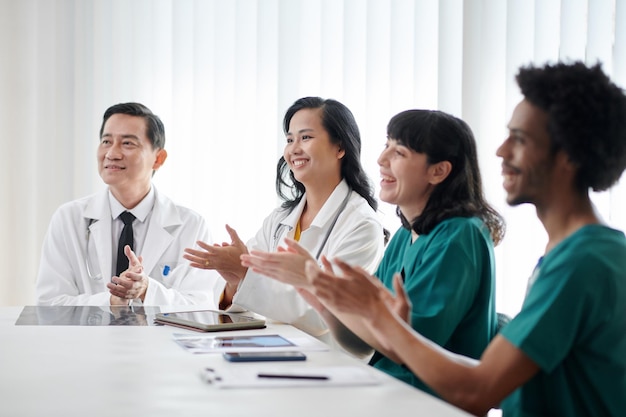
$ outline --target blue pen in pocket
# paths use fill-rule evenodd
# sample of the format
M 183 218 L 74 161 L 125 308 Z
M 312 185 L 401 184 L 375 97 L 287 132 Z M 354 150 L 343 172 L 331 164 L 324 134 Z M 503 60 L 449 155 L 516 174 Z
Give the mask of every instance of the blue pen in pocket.
M 165 265 L 163 269 L 162 275 L 165 277 L 168 276 L 169 273 L 171 268 L 170 267 L 169 265 Z

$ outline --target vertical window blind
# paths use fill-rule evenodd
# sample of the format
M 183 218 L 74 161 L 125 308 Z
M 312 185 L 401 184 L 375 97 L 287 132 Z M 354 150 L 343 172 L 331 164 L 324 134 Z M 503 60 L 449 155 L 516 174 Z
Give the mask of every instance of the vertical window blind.
M 360 126 L 363 142 L 362 161 L 377 189 L 380 177 L 376 160 L 386 140 L 386 124 L 395 113 L 412 108 L 440 109 L 465 119 L 475 132 L 487 198 L 504 215 L 508 225 L 506 239 L 497 248 L 497 309 L 514 315 L 521 306 L 528 276 L 548 240 L 531 206 L 510 208 L 505 204 L 497 148 L 507 134 L 506 125 L 515 104 L 522 99 L 513 78 L 520 65 L 576 59 L 592 64 L 599 61 L 619 86 L 626 86 L 626 0 L 43 0 L 0 0 L 0 137 L 4 146 L 0 157 L 2 202 L 0 257 L 5 272 L 0 276 L 0 305 L 32 304 L 41 244 L 52 212 L 62 203 L 95 192 L 104 186 L 98 175 L 95 155 L 102 114 L 109 105 L 126 101 L 141 101 L 162 117 L 166 127 L 168 160 L 154 178 L 155 186 L 178 202 L 193 208 L 207 218 L 216 241 L 228 240 L 223 224 L 231 224 L 245 240 L 254 234 L 267 214 L 279 203 L 274 191 L 275 166 L 285 142 L 280 126 L 285 109 L 299 97 L 313 95 L 340 100 L 352 110 Z M 626 186 L 622 183 L 609 192 L 594 195 L 594 200 L 609 225 L 626 229 Z M 381 203 L 380 216 L 392 233 L 400 226 L 393 207 Z

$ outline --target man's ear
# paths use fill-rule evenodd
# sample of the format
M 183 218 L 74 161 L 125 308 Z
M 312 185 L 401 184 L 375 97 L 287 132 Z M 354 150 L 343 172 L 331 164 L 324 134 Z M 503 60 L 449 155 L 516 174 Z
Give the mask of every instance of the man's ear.
M 167 151 L 162 148 L 158 150 L 156 155 L 156 159 L 152 167 L 154 171 L 158 170 L 163 164 L 165 161 L 167 157 Z
M 561 149 L 556 154 L 554 157 L 554 162 L 553 166 L 558 170 L 560 179 L 565 177 L 570 178 L 573 182 L 580 165 L 577 163 L 572 161 L 569 155 L 565 151 Z
M 448 161 L 441 161 L 430 166 L 428 170 L 429 170 L 429 174 L 430 178 L 429 182 L 433 185 L 439 184 L 445 180 L 450 173 L 452 169 L 452 164 Z
M 579 168 L 579 164 L 572 161 L 570 157 L 565 151 L 561 149 L 557 152 L 555 156 L 557 166 L 558 165 L 569 171 L 575 172 Z

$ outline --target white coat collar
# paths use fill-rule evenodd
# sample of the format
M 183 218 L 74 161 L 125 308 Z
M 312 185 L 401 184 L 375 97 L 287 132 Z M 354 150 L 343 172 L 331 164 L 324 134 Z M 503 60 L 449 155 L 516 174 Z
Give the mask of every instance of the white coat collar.
M 129 210 L 139 222 L 144 222 L 152 210 L 156 199 L 155 194 L 155 189 L 152 185 L 149 192 L 133 209 Z M 109 194 L 108 192 L 111 215 L 113 219 L 117 219 L 121 213 L 127 210 L 115 197 L 109 188 Z
M 344 178 L 333 191 L 325 203 L 312 222 L 311 227 L 323 228 L 333 220 L 343 200 L 349 191 L 349 187 Z M 279 223 L 292 229 L 297 225 L 306 203 L 306 192 L 299 203 L 299 204 Z
M 173 233 L 182 223 L 177 207 L 168 197 L 159 193 L 153 184 L 155 200 L 150 222 L 147 232 L 142 254 L 143 258 L 144 271 L 151 271 L 155 267 L 161 256 L 174 240 Z M 89 200 L 84 210 L 83 214 L 95 244 L 101 271 L 106 275 L 107 270 L 111 278 L 112 254 L 114 250 L 111 238 L 111 225 L 112 217 L 107 189 L 93 195 Z

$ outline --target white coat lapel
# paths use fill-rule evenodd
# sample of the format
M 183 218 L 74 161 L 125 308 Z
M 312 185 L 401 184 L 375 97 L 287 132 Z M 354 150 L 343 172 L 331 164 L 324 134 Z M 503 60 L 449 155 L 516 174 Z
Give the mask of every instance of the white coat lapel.
M 111 223 L 112 219 L 108 197 L 108 189 L 95 195 L 90 200 L 85 208 L 84 213 L 85 220 L 87 224 L 92 223 L 89 227 L 90 239 L 90 247 L 89 249 L 91 262 L 97 262 L 99 270 L 102 274 L 102 278 L 104 282 L 109 282 L 113 275 L 112 266 L 112 258 L 113 254 L 111 228 Z M 91 255 L 91 251 L 95 249 L 95 255 Z
M 142 255 L 144 270 L 149 274 L 154 269 L 166 250 L 168 249 L 174 240 L 173 231 L 182 224 L 178 211 L 172 201 L 166 197 L 160 195 L 155 188 L 155 203 L 148 227 Z

